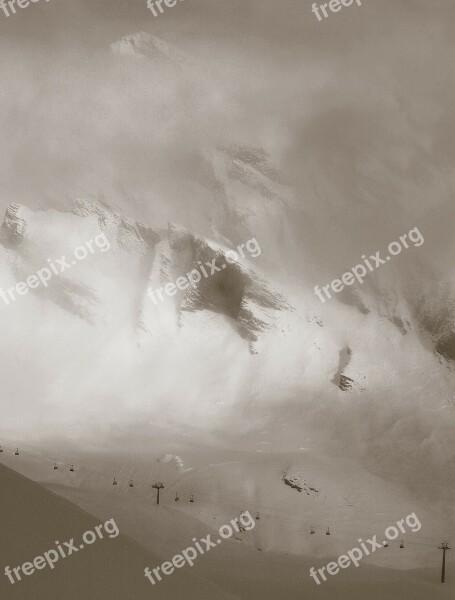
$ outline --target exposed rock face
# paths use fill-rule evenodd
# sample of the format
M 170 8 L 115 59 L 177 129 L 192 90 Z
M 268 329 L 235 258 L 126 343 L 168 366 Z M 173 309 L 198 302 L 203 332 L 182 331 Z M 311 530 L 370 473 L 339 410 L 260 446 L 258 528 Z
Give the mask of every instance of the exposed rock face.
M 308 496 L 312 494 L 317 494 L 321 491 L 315 487 L 310 485 L 304 478 L 302 474 L 288 473 L 284 473 L 283 476 L 283 482 L 288 486 L 295 489 L 299 492 L 305 492 Z
M 343 374 L 343 372 L 349 364 L 351 357 L 351 351 L 349 347 L 347 347 L 340 351 L 339 368 L 332 381 L 336 385 L 343 391 L 349 391 L 352 387 L 354 380 L 347 376 Z
M 411 300 L 414 311 L 414 316 L 424 335 L 431 340 L 436 355 L 444 359 L 455 367 L 455 291 L 452 286 L 447 283 L 439 283 L 435 280 L 432 288 L 433 294 L 431 301 L 428 296 L 421 292 L 417 295 L 412 296 Z
M 101 230 L 109 233 L 110 239 L 115 235 L 115 243 L 121 248 L 130 253 L 145 255 L 152 250 L 161 239 L 159 233 L 152 228 L 140 222 L 127 218 L 116 211 L 106 203 L 102 201 L 95 202 L 87 200 L 79 200 L 73 211 L 74 214 L 85 218 L 96 218 Z
M 187 314 L 206 311 L 224 316 L 235 325 L 239 335 L 250 343 L 250 352 L 255 352 L 254 344 L 262 334 L 273 329 L 281 311 L 291 309 L 282 294 L 269 285 L 254 267 L 253 259 L 246 250 L 235 262 L 226 255 L 232 248 L 194 234 L 175 225 L 169 225 L 168 230 L 160 230 L 125 217 L 105 203 L 81 200 L 70 213 L 61 213 L 62 228 L 71 226 L 73 230 L 81 229 L 81 239 L 87 221 L 105 233 L 111 244 L 111 250 L 104 264 L 113 287 L 127 277 L 129 287 L 122 290 L 125 297 L 135 299 L 136 322 L 142 330 L 152 331 L 146 320 L 155 307 L 148 295 L 148 289 L 159 290 L 192 272 L 197 280 L 174 296 L 164 296 L 163 309 L 172 314 L 175 324 L 185 327 Z M 68 311 L 93 324 L 103 310 L 103 290 L 72 276 L 71 270 L 53 280 L 52 285 L 38 293 L 46 293 L 51 301 Z M 22 246 L 27 228 L 27 219 L 32 223 L 35 217 L 33 212 L 18 205 L 11 205 L 6 213 L 1 232 L 3 245 L 16 253 L 23 263 L 20 277 L 25 278 L 27 273 L 36 270 L 27 265 L 29 257 Z M 46 247 L 46 239 L 39 240 L 32 237 L 29 241 L 39 255 Z M 86 263 L 87 274 L 93 269 Z
M 236 262 L 229 261 L 226 255 L 228 249 L 173 227 L 169 234 L 171 258 L 163 253 L 160 259 L 162 263 L 159 269 L 165 280 L 169 280 L 171 271 L 173 281 L 191 271 L 206 272 L 208 277 L 201 274 L 201 281 L 183 292 L 179 305 L 180 314 L 206 310 L 227 316 L 236 322 L 240 334 L 251 342 L 257 341 L 259 334 L 273 327 L 274 311 L 288 310 L 290 307 L 281 294 L 275 291 L 243 260 Z M 212 272 L 215 267 L 220 270 Z
M 3 246 L 11 248 L 17 245 L 24 240 L 26 233 L 26 221 L 23 215 L 24 211 L 24 207 L 16 203 L 13 203 L 8 206 L 0 232 L 0 240 Z
M 452 330 L 448 331 L 440 337 L 436 345 L 436 352 L 441 355 L 448 360 L 455 362 L 455 331 L 452 327 Z

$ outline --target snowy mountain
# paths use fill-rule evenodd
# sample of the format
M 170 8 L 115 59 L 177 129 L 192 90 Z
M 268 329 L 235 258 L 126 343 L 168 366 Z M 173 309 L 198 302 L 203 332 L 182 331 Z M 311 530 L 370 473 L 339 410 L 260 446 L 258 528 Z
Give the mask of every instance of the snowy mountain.
M 447 585 L 440 586 L 441 541 L 455 537 L 455 277 L 453 115 L 454 86 L 450 75 L 454 3 L 396 0 L 362 3 L 320 21 L 311 14 L 311 3 L 255 0 L 179 2 L 155 18 L 145 2 L 98 2 L 40 3 L 5 20 L 0 55 L 2 78 L 0 125 L 0 361 L 3 365 L 0 422 L 0 514 L 5 514 L 4 565 L 20 565 L 96 522 L 74 506 L 104 520 L 115 517 L 125 538 L 85 550 L 57 567 L 13 585 L 2 577 L 0 597 L 24 599 L 109 596 L 259 600 L 447 599 L 454 590 L 455 551 L 448 552 Z M 243 530 L 153 588 L 143 576 L 145 562 L 153 568 L 209 533 L 217 540 L 219 527 L 249 510 L 256 526 Z M 318 586 L 308 574 L 349 551 L 412 514 L 418 517 L 422 529 L 400 535 L 362 561 Z M 366 270 L 364 281 L 333 289 L 357 264 Z
M 108 86 L 92 105 L 97 135 L 84 128 L 84 153 L 78 152 L 79 170 L 74 180 L 59 182 L 57 194 L 7 203 L 0 235 L 0 270 L 3 291 L 13 286 L 102 233 L 109 240 L 109 250 L 98 249 L 48 282 L 7 305 L 0 299 L 0 327 L 4 343 L 0 357 L 11 366 L 5 389 L 4 428 L 19 435 L 52 435 L 61 429 L 78 435 L 93 427 L 96 440 L 112 427 L 149 435 L 161 430 L 178 437 L 187 430 L 216 447 L 234 445 L 255 453 L 320 446 L 329 453 L 353 451 L 374 472 L 400 478 L 414 491 L 447 503 L 446 484 L 441 484 L 435 465 L 449 464 L 453 456 L 451 437 L 454 381 L 453 330 L 455 292 L 448 247 L 446 260 L 424 225 L 425 246 L 407 250 L 365 280 L 321 304 L 313 288 L 329 282 L 358 262 L 362 253 L 373 252 L 415 224 L 414 216 L 391 210 L 393 227 L 375 209 L 359 210 L 359 202 L 337 201 L 338 190 L 305 159 L 315 148 L 287 157 L 302 165 L 306 186 L 299 187 L 280 151 L 247 127 L 242 117 L 242 96 L 233 91 L 229 68 L 213 77 L 177 50 L 149 33 L 128 35 L 105 50 L 103 66 L 111 70 Z M 220 270 L 183 289 L 171 288 L 180 278 L 214 261 Z M 42 116 L 48 129 L 71 134 L 50 110 Z M 148 293 L 170 286 L 171 292 L 155 303 Z M 244 244 L 245 256 L 229 263 L 229 252 Z M 246 252 L 245 244 L 254 238 L 262 252 Z M 422 473 L 429 485 L 418 486 Z M 364 227 L 377 220 L 380 227 Z

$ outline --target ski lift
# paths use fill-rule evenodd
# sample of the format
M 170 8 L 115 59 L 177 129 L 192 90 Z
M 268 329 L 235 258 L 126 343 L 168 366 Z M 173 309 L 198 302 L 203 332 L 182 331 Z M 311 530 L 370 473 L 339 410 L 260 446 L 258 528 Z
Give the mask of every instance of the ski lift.
M 178 493 L 176 493 L 175 498 L 175 500 L 176 502 L 180 500 L 179 499 Z
M 134 487 L 134 483 L 133 480 L 130 480 L 129 485 L 129 487 Z
M 326 533 L 326 535 L 331 535 L 330 530 L 330 529 L 328 526 Z
M 58 466 L 57 463 L 54 463 L 53 471 L 54 470 L 58 470 Z
M 404 543 L 402 539 L 400 543 L 400 548 L 403 549 L 404 547 Z
M 194 503 L 194 497 L 192 494 L 190 498 L 190 503 Z
M 117 481 L 115 477 L 113 479 L 113 484 L 111 485 L 115 485 L 113 486 L 117 485 Z
M 70 465 L 70 472 L 74 472 L 74 466 L 72 465 Z
M 19 451 L 17 447 L 16 449 L 15 454 L 17 457 L 19 455 Z
M 310 534 L 315 534 L 315 530 L 314 527 L 311 527 L 310 530 Z
M 386 540 L 383 541 L 383 546 L 384 548 L 388 548 L 389 546 L 388 541 Z
M 255 519 L 258 520 L 260 520 L 260 515 L 258 511 L 256 514 L 256 515 Z

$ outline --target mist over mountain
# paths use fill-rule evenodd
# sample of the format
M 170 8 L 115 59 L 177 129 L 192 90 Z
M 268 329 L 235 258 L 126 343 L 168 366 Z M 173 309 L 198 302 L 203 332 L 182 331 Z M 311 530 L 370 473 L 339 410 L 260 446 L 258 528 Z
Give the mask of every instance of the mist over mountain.
M 66 255 L 72 267 L 7 304 L 0 296 L 1 361 L 4 368 L 0 439 L 66 453 L 74 460 L 121 464 L 126 478 L 160 476 L 222 501 L 233 494 L 278 512 L 284 501 L 291 517 L 316 516 L 325 524 L 336 512 L 340 527 L 353 528 L 364 508 L 363 528 L 386 526 L 392 514 L 419 509 L 429 537 L 454 533 L 455 274 L 452 140 L 454 88 L 451 72 L 454 8 L 447 2 L 381 0 L 317 23 L 307 3 L 200 0 L 184 1 L 154 20 L 144 3 L 77 2 L 45 6 L 46 15 L 35 6 L 0 26 L 0 69 L 8 83 L 1 92 L 0 187 L 0 290 L 5 291 Z M 423 238 L 345 290 L 322 303 L 315 292 L 346 272 L 416 227 Z M 91 510 L 105 511 L 98 482 L 66 478 L 27 462 L 22 471 Z M 328 546 L 301 547 L 294 526 L 275 527 L 273 518 L 249 544 L 256 551 L 327 556 Z M 150 295 L 215 260 L 220 270 L 155 302 Z M 109 242 L 72 265 L 74 250 L 101 235 Z M 401 568 L 424 567 L 428 558 L 416 551 Z M 203 505 L 196 519 L 207 527 L 214 515 Z M 124 511 L 127 483 L 114 500 Z M 228 254 L 243 246 L 245 255 L 230 263 Z M 136 540 L 142 535 L 140 527 L 125 517 Z M 137 503 L 145 511 L 151 495 Z

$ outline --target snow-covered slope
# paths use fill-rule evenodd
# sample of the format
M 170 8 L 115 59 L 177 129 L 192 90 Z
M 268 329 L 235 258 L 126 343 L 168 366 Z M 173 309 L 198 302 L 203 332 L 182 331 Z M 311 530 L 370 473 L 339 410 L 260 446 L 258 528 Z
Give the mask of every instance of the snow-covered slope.
M 65 559 L 61 558 L 51 568 L 42 567 L 26 577 L 18 570 L 20 579 L 12 584 L 5 575 L 0 581 L 0 593 L 2 598 L 13 600 L 45 600 L 51 597 L 79 600 L 83 598 L 123 600 L 127 597 L 133 597 L 137 600 L 150 598 L 151 583 L 144 577 L 144 566 L 156 567 L 160 562 L 160 554 L 156 555 L 132 540 L 113 519 L 118 531 L 109 524 L 109 533 L 101 528 L 104 535 L 103 539 L 97 539 L 92 546 L 78 544 L 86 530 L 95 532 L 95 527 L 100 526 L 100 521 L 71 503 L 37 484 L 0 465 L 0 479 L 2 491 L 0 502 L 0 508 L 3 515 L 8 515 L 2 526 L 3 543 L 0 553 L 1 564 L 13 568 L 41 556 L 55 547 L 55 540 L 60 540 Z M 233 596 L 216 586 L 198 577 L 188 569 L 184 572 L 176 573 L 164 586 L 152 588 L 154 597 L 169 600 L 183 597 L 228 600 L 233 600 Z M 76 540 L 74 551 L 65 550 L 65 541 Z M 112 519 L 112 514 L 102 522 Z
M 367 563 L 401 569 L 437 566 L 440 560 L 434 550 L 438 539 L 450 537 L 455 533 L 453 521 L 436 507 L 411 498 L 401 486 L 393 485 L 367 472 L 358 461 L 323 456 L 319 453 L 305 451 L 298 453 L 259 457 L 249 461 L 246 457 L 220 463 L 211 463 L 200 469 L 183 468 L 181 457 L 162 457 L 157 461 L 140 460 L 129 468 L 116 469 L 112 460 L 104 463 L 104 472 L 111 470 L 118 477 L 118 485 L 112 486 L 112 478 L 99 474 L 93 464 L 82 470 L 77 465 L 75 474 L 63 467 L 56 471 L 52 469 L 52 463 L 37 461 L 24 454 L 19 457 L 4 454 L 2 462 L 43 483 L 51 489 L 90 511 L 95 507 L 107 513 L 111 505 L 118 507 L 129 520 L 133 537 L 143 544 L 141 527 L 133 524 L 134 516 L 140 514 L 157 521 L 154 539 L 149 541 L 149 548 L 155 552 L 172 552 L 172 548 L 185 543 L 185 535 L 196 529 L 219 527 L 247 509 L 255 519 L 255 527 L 250 531 L 238 533 L 234 538 L 238 543 L 265 552 L 310 557 L 315 561 L 321 561 L 326 557 L 337 557 L 358 544 L 358 538 L 368 539 L 375 534 L 382 543 L 387 528 L 412 514 L 418 519 L 406 524 L 397 541 L 390 542 L 390 548 L 374 553 Z M 156 479 L 164 483 L 160 498 L 160 506 L 165 512 L 160 516 L 149 509 L 155 505 L 156 492 L 150 486 Z M 400 552 L 399 542 L 403 538 L 407 552 Z M 134 481 L 134 489 L 127 484 L 130 479 Z M 164 518 L 169 525 L 157 522 Z M 98 456 L 98 464 L 105 461 Z M 329 527 L 331 536 L 325 535 Z
M 236 248 L 237 241 L 226 237 L 236 228 L 232 223 L 222 236 L 216 216 L 212 217 L 212 239 L 172 223 L 165 228 L 130 218 L 103 201 L 79 201 L 72 211 L 35 211 L 19 205 L 9 206 L 1 230 L 0 259 L 4 289 L 17 283 L 64 254 L 70 257 L 75 249 L 103 231 L 111 247 L 96 252 L 50 281 L 47 289 L 41 286 L 7 306 L 2 304 L 3 355 L 14 358 L 5 390 L 5 427 L 34 429 L 45 415 L 48 433 L 61 426 L 81 427 L 86 420 L 129 425 L 147 420 L 166 428 L 192 423 L 209 437 L 216 430 L 225 441 L 273 427 L 269 442 L 290 450 L 299 449 L 304 438 L 343 448 L 353 437 L 372 468 L 390 469 L 390 477 L 399 465 L 394 456 L 403 442 L 403 432 L 410 426 L 416 435 L 410 443 L 421 457 L 407 472 L 410 485 L 419 467 L 432 479 L 438 477 L 433 468 L 447 442 L 445 430 L 450 427 L 454 380 L 450 354 L 444 351 L 444 340 L 450 340 L 450 316 L 442 302 L 426 310 L 424 285 L 412 298 L 405 292 L 418 282 L 413 270 L 399 285 L 392 270 L 354 290 L 364 307 L 335 298 L 323 305 L 313 293 L 311 277 L 298 282 L 277 273 L 273 261 L 268 261 L 269 248 L 279 243 L 279 234 L 272 240 L 272 224 L 279 214 L 285 220 L 288 204 L 265 197 L 262 202 L 272 204 L 270 220 L 260 208 L 251 207 L 244 234 L 254 231 L 256 222 L 264 237 L 256 237 L 263 253 L 227 264 L 227 250 Z M 212 260 L 226 268 L 155 304 L 147 290 L 158 289 Z M 237 164 L 251 159 L 257 171 L 278 179 L 259 153 L 248 157 L 243 150 Z M 224 207 L 247 210 L 245 201 L 236 206 L 224 193 Z M 430 323 L 438 323 L 429 334 Z M 23 379 L 24 368 L 31 374 Z

